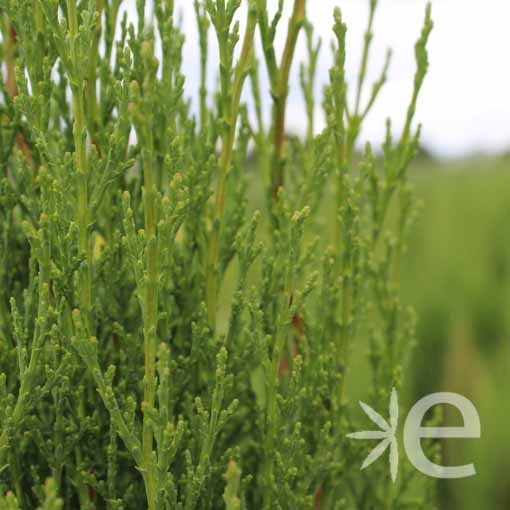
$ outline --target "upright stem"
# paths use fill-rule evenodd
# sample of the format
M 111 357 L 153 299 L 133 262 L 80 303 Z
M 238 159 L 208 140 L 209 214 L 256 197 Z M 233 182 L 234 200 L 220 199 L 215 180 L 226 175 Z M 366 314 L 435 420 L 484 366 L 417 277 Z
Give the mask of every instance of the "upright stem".
M 4 36 L 6 39 L 4 50 L 5 54 L 6 72 L 7 77 L 6 82 L 7 91 L 12 98 L 18 95 L 18 90 L 15 77 L 15 59 L 14 59 L 17 40 L 16 42 L 17 36 L 16 31 L 14 27 L 6 17 L 5 27 L 6 28 Z
M 92 318 L 92 278 L 91 274 L 92 258 L 92 252 L 89 241 L 89 225 L 90 221 L 88 184 L 89 178 L 89 169 L 87 153 L 87 132 L 84 95 L 87 86 L 85 82 L 82 69 L 83 63 L 76 44 L 79 32 L 77 5 L 77 0 L 67 0 L 69 35 L 69 46 L 72 76 L 70 81 L 71 85 L 74 116 L 74 122 L 73 131 L 75 147 L 75 161 L 77 173 L 78 189 L 77 206 L 78 242 L 78 249 L 82 261 L 78 276 L 79 280 L 78 295 L 81 314 L 86 332 L 90 335 L 93 335 Z M 88 487 L 78 479 L 78 488 L 80 504 L 85 505 L 88 499 Z M 81 452 L 76 448 L 76 455 L 77 463 L 81 463 Z M 78 404 L 78 409 L 83 408 L 83 395 L 81 400 Z
M 225 207 L 225 197 L 227 177 L 231 167 L 235 140 L 239 107 L 243 86 L 253 56 L 253 42 L 257 19 L 256 11 L 250 7 L 248 14 L 247 26 L 240 58 L 236 68 L 232 89 L 231 102 L 229 106 L 228 125 L 223 136 L 223 143 L 219 163 L 219 174 L 216 191 L 213 229 L 209 240 L 207 270 L 206 294 L 209 324 L 214 328 L 216 324 L 217 293 L 218 281 L 217 268 L 220 250 L 221 228 Z M 228 90 L 222 90 L 223 95 L 228 98 Z
M 158 283 L 159 277 L 158 262 L 159 254 L 156 227 L 157 222 L 156 209 L 156 191 L 154 183 L 153 144 L 152 129 L 148 128 L 146 135 L 146 146 L 143 150 L 145 227 L 147 247 L 147 273 L 144 309 L 144 340 L 145 364 L 143 419 L 143 436 L 142 443 L 144 476 L 146 483 L 147 496 L 150 510 L 156 509 L 156 482 L 153 470 L 153 433 L 150 423 L 150 412 L 154 409 L 156 394 L 156 365 L 157 343 L 158 293 Z
M 15 29 L 8 18 L 6 16 L 5 23 L 5 31 L 4 36 L 6 39 L 5 49 L 6 83 L 7 92 L 11 98 L 15 98 L 19 93 L 16 81 L 15 72 L 15 56 L 17 44 L 17 34 Z M 18 149 L 22 152 L 27 163 L 32 164 L 32 157 L 31 152 L 21 131 L 16 134 L 16 142 Z
M 273 142 L 272 183 L 272 193 L 276 199 L 279 188 L 283 185 L 284 179 L 283 172 L 284 168 L 285 156 L 284 152 L 285 146 L 285 129 L 286 109 L 289 90 L 289 78 L 299 32 L 303 24 L 305 17 L 305 10 L 306 0 L 295 0 L 293 12 L 292 16 L 289 22 L 289 28 L 287 37 L 278 74 L 276 96 L 273 111 Z
M 292 274 L 292 269 L 288 268 L 285 275 L 284 289 L 281 295 L 279 306 L 278 321 L 275 333 L 275 342 L 271 360 L 271 370 L 268 375 L 267 388 L 266 431 L 264 445 L 264 460 L 262 468 L 263 472 L 265 486 L 263 494 L 263 510 L 272 510 L 273 506 L 273 498 L 272 481 L 274 477 L 274 458 L 273 454 L 277 437 L 278 425 L 278 409 L 277 402 L 279 378 L 279 370 L 282 354 L 287 336 L 289 327 L 285 319 L 285 315 L 288 311 L 289 304 L 288 297 L 291 293 L 293 287 Z
M 92 143 L 98 143 L 96 136 L 96 132 L 98 127 L 98 123 L 100 119 L 98 112 L 98 105 L 96 88 L 97 84 L 97 62 L 100 38 L 101 36 L 101 17 L 104 6 L 104 0 L 96 0 L 96 10 L 98 17 L 98 24 L 95 33 L 93 34 L 94 38 L 90 48 L 87 73 L 86 90 L 88 128 L 90 132 Z
M 205 13 L 204 13 L 202 5 L 199 0 L 195 0 L 194 4 L 199 34 L 200 58 L 200 86 L 199 90 L 200 106 L 200 125 L 203 133 L 205 132 L 207 124 L 208 109 L 207 108 L 207 70 L 208 48 L 208 43 L 207 39 L 209 27 L 209 23 Z
M 360 113 L 361 100 L 366 74 L 370 49 L 373 37 L 373 33 L 372 31 L 377 4 L 377 0 L 370 0 L 370 9 L 367 29 L 364 36 L 364 44 L 358 79 L 355 106 L 355 114 L 356 116 Z
M 143 71 L 144 79 L 142 91 L 137 81 L 131 84 L 132 101 L 130 106 L 141 149 L 141 161 L 144 182 L 143 197 L 144 212 L 145 256 L 146 270 L 138 289 L 142 296 L 141 303 L 143 319 L 144 353 L 144 377 L 143 384 L 144 396 L 142 406 L 143 419 L 142 432 L 142 452 L 139 464 L 144 480 L 149 510 L 156 510 L 157 500 L 157 490 L 156 467 L 153 450 L 154 444 L 154 432 L 151 419 L 155 406 L 157 388 L 156 371 L 158 311 L 159 297 L 159 263 L 158 216 L 157 209 L 158 205 L 157 170 L 155 166 L 153 129 L 155 86 L 159 64 L 154 55 L 153 40 L 144 40 L 142 44 Z
M 69 31 L 69 41 L 73 75 L 71 80 L 73 97 L 74 121 L 74 126 L 73 130 L 75 146 L 75 160 L 78 173 L 78 209 L 77 214 L 79 251 L 83 261 L 79 276 L 79 301 L 84 323 L 88 333 L 92 334 L 92 310 L 91 273 L 92 255 L 89 242 L 89 204 L 88 189 L 89 169 L 86 142 L 87 136 L 84 97 L 84 82 L 81 69 L 82 64 L 79 57 L 76 45 L 76 41 L 79 32 L 76 0 L 67 0 Z
M 47 326 L 47 318 L 49 302 L 49 296 L 50 250 L 45 238 L 43 244 L 39 261 L 37 320 L 35 325 L 32 342 L 30 349 L 30 358 L 28 366 L 20 375 L 20 387 L 17 400 L 11 418 L 11 428 L 16 429 L 25 415 L 28 401 L 31 394 L 36 383 L 37 372 L 40 366 L 40 358 L 42 351 L 42 343 L 46 334 Z M 9 430 L 5 427 L 0 434 L 0 465 L 4 463 L 7 448 L 9 439 Z M 48 217 L 44 213 L 41 217 L 41 223 L 43 230 Z

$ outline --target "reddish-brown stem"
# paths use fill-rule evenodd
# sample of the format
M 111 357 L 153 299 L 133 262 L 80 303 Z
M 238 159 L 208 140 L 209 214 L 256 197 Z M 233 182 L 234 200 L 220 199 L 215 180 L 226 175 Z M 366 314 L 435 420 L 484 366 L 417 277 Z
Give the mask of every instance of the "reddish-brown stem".
M 278 195 L 278 191 L 284 183 L 285 137 L 285 126 L 287 101 L 289 90 L 289 78 L 296 47 L 297 39 L 305 18 L 305 8 L 306 0 L 295 0 L 293 13 L 289 23 L 289 28 L 280 66 L 278 74 L 276 97 L 273 113 L 273 141 L 274 147 L 272 171 L 272 192 L 276 201 Z

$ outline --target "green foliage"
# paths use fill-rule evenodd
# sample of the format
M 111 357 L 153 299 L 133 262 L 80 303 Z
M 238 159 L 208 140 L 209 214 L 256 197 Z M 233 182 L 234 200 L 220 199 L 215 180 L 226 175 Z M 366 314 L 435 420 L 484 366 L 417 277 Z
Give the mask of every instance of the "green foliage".
M 345 68 L 345 26 L 339 9 L 334 12 L 334 61 L 323 103 L 328 125 L 316 136 L 313 122 L 317 101 L 313 94 L 320 46 L 306 17 L 306 0 L 295 0 L 281 60 L 274 49 L 284 1 L 270 20 L 265 0 L 248 0 L 242 44 L 237 20 L 242 0 L 195 1 L 201 49 L 200 121 L 196 120 L 184 92 L 183 35 L 175 19 L 173 0 L 155 0 L 153 10 L 139 0 L 137 26 L 118 19 L 123 0 L 2 0 L 2 53 L 7 63 L 0 90 L 1 183 L 0 214 L 1 241 L 0 360 L 0 486 L 4 508 L 125 509 L 417 509 L 434 508 L 434 485 L 419 479 L 409 468 L 394 486 L 384 465 L 362 474 L 356 469 L 367 450 L 345 439 L 355 422 L 349 394 L 351 355 L 361 337 L 370 338 L 371 398 L 374 407 L 385 405 L 392 388 L 401 386 L 403 367 L 414 338 L 414 314 L 400 301 L 400 267 L 416 206 L 408 181 L 407 168 L 418 149 L 419 131 L 413 125 L 417 97 L 428 67 L 426 45 L 431 28 L 430 7 L 416 49 L 417 72 L 402 135 L 394 142 L 389 121 L 381 161 L 368 144 L 361 162 L 354 156 L 362 125 L 385 82 L 389 59 L 362 105 L 377 1 L 372 0 L 354 105 L 350 105 Z M 305 141 L 284 136 L 289 80 L 299 34 L 307 37 L 309 62 L 302 67 L 301 80 L 309 126 Z M 207 34 L 213 28 L 219 50 L 219 90 L 206 90 Z M 271 90 L 261 90 L 254 43 L 259 33 Z M 249 77 L 255 100 L 256 126 L 241 101 Z M 259 187 L 267 200 L 263 211 L 255 211 L 251 189 Z M 261 114 L 266 97 L 273 103 L 271 127 L 265 128 Z M 256 149 L 257 173 L 249 170 L 248 159 L 251 142 Z

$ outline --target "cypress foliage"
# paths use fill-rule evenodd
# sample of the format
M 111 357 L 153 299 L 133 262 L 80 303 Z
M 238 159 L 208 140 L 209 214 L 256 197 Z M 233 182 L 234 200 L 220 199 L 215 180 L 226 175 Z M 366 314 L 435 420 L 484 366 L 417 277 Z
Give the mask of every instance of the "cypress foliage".
M 2 31 L 0 54 L 5 64 L 0 82 L 0 284 L 0 509 L 229 509 L 434 509 L 434 484 L 419 480 L 408 467 L 393 486 L 385 464 L 357 471 L 370 446 L 349 442 L 356 408 L 349 401 L 349 386 L 357 379 L 350 353 L 369 343 L 371 372 L 370 397 L 373 406 L 386 408 L 392 388 L 399 388 L 414 335 L 414 314 L 400 300 L 400 263 L 417 208 L 406 172 L 417 151 L 420 132 L 413 123 L 417 100 L 428 66 L 426 43 L 432 27 L 429 6 L 416 50 L 417 71 L 402 134 L 395 139 L 389 121 L 381 158 L 367 145 L 361 159 L 355 153 L 362 126 L 386 80 L 390 53 L 376 84 L 366 85 L 377 0 L 370 0 L 370 14 L 353 102 L 349 101 L 345 68 L 346 28 L 338 8 L 333 18 L 334 60 L 322 105 L 328 122 L 320 134 L 315 131 L 317 65 L 321 44 L 306 17 L 306 0 L 295 0 L 281 57 L 274 47 L 281 23 L 283 0 L 272 18 L 265 0 L 248 0 L 243 34 L 236 23 L 242 0 L 195 0 L 201 55 L 200 109 L 197 119 L 184 92 L 187 63 L 181 62 L 184 36 L 177 22 L 173 0 L 155 0 L 152 8 L 138 0 L 136 27 L 121 16 L 123 0 L 0 0 Z M 286 107 L 297 38 L 305 38 L 309 61 L 301 65 L 300 80 L 308 125 L 305 139 L 286 137 Z M 218 90 L 207 90 L 208 35 L 213 30 L 219 50 Z M 271 90 L 260 87 L 259 71 L 266 67 Z M 253 116 L 242 101 L 243 92 L 254 96 Z M 270 126 L 263 123 L 264 104 L 273 108 Z M 256 56 L 254 46 L 259 38 L 264 52 Z M 255 148 L 255 165 L 251 164 L 250 146 Z

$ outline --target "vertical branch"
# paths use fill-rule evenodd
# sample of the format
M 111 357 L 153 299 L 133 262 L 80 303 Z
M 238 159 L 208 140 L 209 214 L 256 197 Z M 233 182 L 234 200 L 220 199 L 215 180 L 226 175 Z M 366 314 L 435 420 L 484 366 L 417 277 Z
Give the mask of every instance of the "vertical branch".
M 377 0 L 370 0 L 368 24 L 364 37 L 364 44 L 361 62 L 358 77 L 354 115 L 356 116 L 359 114 L 362 94 L 365 80 L 371 44 L 373 39 L 373 26 L 376 8 L 377 6 Z
M 142 298 L 143 329 L 144 341 L 144 379 L 143 383 L 144 397 L 142 406 L 143 416 L 142 447 L 142 463 L 141 467 L 144 478 L 149 510 L 155 510 L 157 499 L 157 484 L 153 452 L 154 434 L 151 418 L 155 406 L 157 387 L 156 373 L 158 310 L 159 302 L 159 248 L 157 224 L 158 191 L 156 185 L 154 158 L 154 142 L 153 129 L 156 74 L 160 64 L 154 56 L 153 41 L 147 40 L 142 43 L 143 74 L 144 78 L 143 91 L 137 82 L 132 82 L 130 92 L 131 98 L 130 109 L 141 147 L 142 164 L 144 184 L 143 196 L 144 212 L 145 257 L 146 271 L 139 288 Z
M 48 226 L 48 217 L 44 212 L 40 218 L 40 231 L 30 233 L 32 240 L 31 247 L 37 260 L 39 268 L 38 280 L 37 284 L 38 290 L 37 318 L 30 348 L 30 357 L 28 366 L 20 365 L 20 386 L 17 400 L 11 415 L 8 427 L 1 423 L 0 446 L 0 464 L 3 464 L 9 443 L 10 430 L 15 430 L 24 418 L 27 411 L 27 407 L 34 388 L 37 383 L 37 373 L 40 368 L 40 364 L 43 342 L 46 336 L 48 328 L 50 272 L 50 261 L 51 251 L 47 232 Z M 11 299 L 11 307 L 14 311 L 16 307 L 15 299 Z
M 400 143 L 404 145 L 409 142 L 412 122 L 416 111 L 417 102 L 429 65 L 427 49 L 427 45 L 430 34 L 433 28 L 433 23 L 431 17 L 431 5 L 429 2 L 426 9 L 425 19 L 421 34 L 415 46 L 415 56 L 417 68 L 414 80 L 414 85 L 412 97 L 407 112 L 405 124 Z
M 4 35 L 6 39 L 5 44 L 5 58 L 7 79 L 6 84 L 9 95 L 13 98 L 18 95 L 18 90 L 15 75 L 15 55 L 17 43 L 17 34 L 15 28 L 7 18 L 5 25 L 6 25 L 6 32 Z
M 199 90 L 200 104 L 200 124 L 202 132 L 206 132 L 208 111 L 207 106 L 207 71 L 208 49 L 208 43 L 209 21 L 199 0 L 195 0 L 194 3 L 199 34 L 200 58 L 200 86 Z
M 336 193 L 337 207 L 340 207 L 344 202 L 345 187 L 344 183 L 349 157 L 349 152 L 346 141 L 346 135 L 345 118 L 347 110 L 347 89 L 345 73 L 345 64 L 346 52 L 345 47 L 347 27 L 343 21 L 340 9 L 336 9 L 334 14 L 335 18 L 334 31 L 337 41 L 334 66 L 330 71 L 331 87 L 331 94 L 329 98 L 330 118 L 332 122 L 332 132 L 335 148 L 334 152 L 338 173 L 336 185 Z M 336 255 L 339 256 L 341 245 L 341 218 L 336 214 L 336 219 L 334 245 Z
M 155 490 L 153 476 L 151 472 L 153 441 L 153 433 L 148 414 L 154 409 L 156 393 L 156 363 L 158 308 L 158 284 L 159 280 L 158 261 L 158 241 L 156 231 L 156 191 L 154 183 L 154 174 L 153 155 L 154 143 L 151 129 L 149 127 L 146 134 L 146 139 L 142 154 L 144 173 L 144 209 L 145 213 L 147 276 L 145 296 L 144 329 L 145 361 L 143 439 L 142 443 L 144 468 L 148 470 L 146 476 L 149 480 L 148 486 L 149 490 L 149 509 L 155 501 Z
M 97 144 L 98 142 L 96 133 L 100 119 L 98 108 L 97 91 L 96 92 L 97 82 L 97 66 L 99 55 L 99 45 L 101 37 L 101 18 L 104 6 L 104 0 L 96 0 L 96 4 L 97 26 L 93 34 L 93 39 L 90 48 L 88 60 L 87 78 L 85 87 L 86 105 L 87 123 L 91 138 L 93 144 Z
M 77 215 L 79 252 L 83 261 L 79 273 L 79 298 L 80 306 L 88 333 L 92 333 L 92 306 L 91 275 L 92 255 L 89 243 L 89 194 L 88 189 L 89 169 L 86 144 L 87 136 L 84 97 L 84 91 L 85 85 L 81 69 L 82 65 L 78 44 L 79 31 L 77 5 L 77 0 L 67 0 L 67 8 L 69 32 L 69 47 L 72 76 L 70 80 L 73 98 L 74 122 L 73 131 L 75 146 L 75 162 L 77 171 L 78 185 Z
M 285 263 L 282 281 L 282 288 L 279 295 L 277 309 L 273 348 L 271 354 L 268 373 L 266 373 L 267 381 L 266 428 L 264 442 L 264 459 L 262 465 L 262 473 L 264 486 L 263 495 L 263 510 L 270 510 L 274 509 L 274 481 L 275 461 L 274 452 L 276 445 L 278 429 L 280 424 L 278 398 L 278 388 L 280 376 L 280 365 L 285 344 L 292 322 L 289 318 L 289 296 L 295 288 L 300 245 L 303 231 L 303 225 L 310 213 L 309 207 L 305 207 L 302 211 L 296 211 L 291 217 L 287 217 L 289 233 L 289 258 Z
M 257 19 L 257 12 L 254 8 L 254 4 L 250 2 L 246 29 L 241 54 L 235 70 L 233 82 L 231 87 L 224 76 L 222 80 L 222 96 L 227 111 L 223 112 L 226 123 L 222 138 L 222 148 L 219 163 L 219 173 L 216 189 L 213 230 L 209 239 L 207 269 L 206 294 L 209 324 L 214 327 L 216 323 L 218 275 L 217 270 L 220 249 L 221 233 L 221 228 L 225 207 L 226 181 L 231 168 L 236 132 L 240 101 L 245 79 L 248 73 L 253 57 L 253 42 Z M 223 54 L 222 61 L 222 66 L 226 65 L 229 41 L 224 40 L 224 34 L 220 33 L 217 28 L 220 47 L 220 54 Z
M 7 92 L 12 99 L 16 97 L 19 93 L 16 81 L 15 61 L 15 57 L 17 45 L 17 34 L 14 26 L 6 16 L 5 23 L 6 29 L 4 34 L 5 40 L 5 61 L 7 78 L 6 83 Z M 16 143 L 19 149 L 22 153 L 27 163 L 32 164 L 33 161 L 30 149 L 21 131 L 16 134 Z
M 289 78 L 295 52 L 296 45 L 299 33 L 305 19 L 305 6 L 306 0 L 295 0 L 293 12 L 292 16 L 289 22 L 289 27 L 286 41 L 278 73 L 275 101 L 273 109 L 273 129 L 272 133 L 273 139 L 272 181 L 271 188 L 273 196 L 277 200 L 278 189 L 284 184 L 285 150 L 285 126 L 287 102 L 289 91 Z
M 310 23 L 306 23 L 305 28 L 308 58 L 309 62 L 308 67 L 301 63 L 300 76 L 301 86 L 305 102 L 308 120 L 307 133 L 307 143 L 312 143 L 315 131 L 315 106 L 316 102 L 315 95 L 315 85 L 318 59 L 323 41 L 319 38 L 316 46 L 313 39 L 314 33 L 313 27 Z
M 84 94 L 87 86 L 82 69 L 83 64 L 82 60 L 83 54 L 81 45 L 77 0 L 67 0 L 67 7 L 69 38 L 70 83 L 72 95 L 74 118 L 73 132 L 75 147 L 75 161 L 78 185 L 77 210 L 78 238 L 78 250 L 81 260 L 81 265 L 78 271 L 78 298 L 84 327 L 88 335 L 93 335 L 92 316 L 92 252 L 89 237 L 90 216 L 89 211 L 89 165 L 87 151 L 87 126 Z M 88 498 L 88 489 L 82 480 L 78 480 L 78 490 L 80 503 L 84 505 Z M 83 396 L 78 403 L 78 415 L 83 415 Z M 76 448 L 76 459 L 78 466 L 81 462 L 82 455 L 80 450 Z

